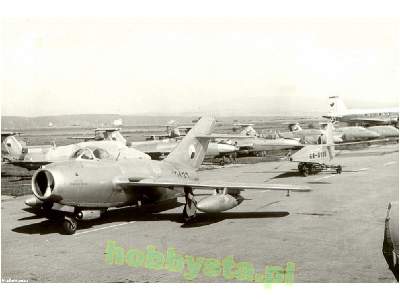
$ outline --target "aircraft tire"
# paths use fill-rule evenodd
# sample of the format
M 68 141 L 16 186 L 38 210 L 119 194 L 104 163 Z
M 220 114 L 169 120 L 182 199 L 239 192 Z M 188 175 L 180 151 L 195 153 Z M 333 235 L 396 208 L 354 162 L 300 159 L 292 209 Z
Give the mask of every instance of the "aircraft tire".
M 300 172 L 302 176 L 306 177 L 312 172 L 310 172 L 311 170 L 312 169 L 305 164 L 304 164 L 299 168 L 300 170 Z
M 63 228 L 66 234 L 71 235 L 75 233 L 77 228 L 77 222 L 74 218 L 66 216 L 64 220 L 63 221 Z
M 343 173 L 342 172 L 342 166 L 338 166 L 336 169 L 336 173 L 339 174 Z
M 316 166 L 312 165 L 311 164 L 308 168 L 309 170 L 309 174 L 316 174 L 320 172 L 317 168 Z
M 107 218 L 108 214 L 108 210 L 106 208 L 104 211 L 103 209 L 100 213 L 100 219 L 104 219 Z

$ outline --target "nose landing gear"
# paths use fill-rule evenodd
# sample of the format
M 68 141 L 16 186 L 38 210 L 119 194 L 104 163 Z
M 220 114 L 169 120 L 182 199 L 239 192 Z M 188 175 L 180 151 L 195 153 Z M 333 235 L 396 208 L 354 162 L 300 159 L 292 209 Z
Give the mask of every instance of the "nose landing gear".
M 337 174 L 341 174 L 342 172 L 342 166 L 340 165 L 329 165 L 313 163 L 307 163 L 303 162 L 298 164 L 298 169 L 301 175 L 305 177 L 309 175 L 321 173 L 319 172 L 324 171 L 334 170 Z
M 196 219 L 197 209 L 195 205 L 195 203 L 193 191 L 191 187 L 185 187 L 184 190 L 186 203 L 183 210 L 183 219 L 185 224 L 188 224 L 192 222 Z

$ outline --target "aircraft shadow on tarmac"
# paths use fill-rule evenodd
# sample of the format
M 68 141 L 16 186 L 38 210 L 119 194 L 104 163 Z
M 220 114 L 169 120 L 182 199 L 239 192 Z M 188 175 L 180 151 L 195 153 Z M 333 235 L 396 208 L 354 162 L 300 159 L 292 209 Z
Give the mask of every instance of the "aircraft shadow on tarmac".
M 287 171 L 289 172 L 285 172 L 273 177 L 272 179 L 284 178 L 295 177 L 302 177 L 304 176 L 299 173 L 301 172 L 295 171 Z M 331 183 L 327 181 L 315 180 L 313 181 L 308 181 L 307 184 L 331 184 Z M 336 172 L 330 171 L 326 171 L 315 174 L 317 175 L 323 175 L 336 174 Z M 312 178 L 316 175 L 310 175 L 310 178 Z M 349 172 L 347 171 L 341 171 L 344 172 Z
M 298 177 L 302 175 L 297 171 L 287 171 L 289 172 L 285 172 L 275 176 L 274 175 L 273 179 L 283 178 L 296 177 Z
M 278 171 L 264 171 L 246 172 L 242 172 L 244 173 L 248 173 L 257 174 L 255 173 L 264 174 L 272 174 L 277 173 L 279 174 L 267 180 L 267 181 L 278 178 L 298 177 L 301 177 L 301 174 L 296 170 L 298 169 L 293 169 L 291 170 L 286 172 Z
M 182 224 L 181 228 L 188 228 L 199 227 L 208 225 L 220 222 L 224 220 L 241 219 L 269 218 L 277 218 L 289 216 L 289 212 L 285 211 L 273 212 L 226 212 L 211 214 L 210 213 L 206 214 L 202 213 L 197 215 L 197 218 L 195 222 L 190 224 Z
M 210 213 L 198 213 L 197 217 L 195 222 L 188 224 L 184 224 L 181 212 L 167 213 L 161 213 L 162 210 L 145 210 L 134 207 L 128 207 L 126 208 L 116 209 L 108 211 L 105 218 L 89 221 L 80 221 L 78 230 L 87 229 L 95 225 L 104 225 L 116 222 L 145 221 L 168 221 L 182 224 L 180 228 L 191 228 L 204 226 L 220 222 L 224 220 L 241 219 L 268 218 L 277 218 L 289 216 L 289 212 L 285 211 L 263 212 L 225 212 L 212 214 Z M 18 221 L 41 219 L 41 222 L 20 226 L 11 230 L 15 232 L 27 234 L 39 234 L 41 235 L 53 233 L 58 233 L 62 234 L 61 224 L 55 219 L 43 219 L 44 215 L 34 215 L 22 218 Z M 183 203 L 177 203 L 175 207 L 183 206 Z M 31 211 L 28 207 L 26 211 Z
M 242 172 L 245 173 L 257 173 L 270 174 L 277 173 L 279 174 L 275 176 L 270 179 L 266 180 L 265 182 L 269 181 L 273 179 L 285 178 L 296 177 L 303 177 L 297 169 L 292 169 L 292 170 L 284 172 L 280 171 L 269 171 L 251 172 Z M 308 182 L 312 184 L 314 184 L 312 183 L 318 184 L 323 182 Z M 330 174 L 329 172 L 325 172 L 322 174 Z M 329 182 L 324 182 L 327 183 Z M 332 174 L 334 174 L 333 172 Z

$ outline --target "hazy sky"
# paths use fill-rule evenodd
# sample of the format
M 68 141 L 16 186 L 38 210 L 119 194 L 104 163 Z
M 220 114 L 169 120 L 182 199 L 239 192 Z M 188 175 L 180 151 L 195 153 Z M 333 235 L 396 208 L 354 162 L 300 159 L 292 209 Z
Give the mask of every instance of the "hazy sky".
M 18 115 L 29 116 L 84 113 L 155 114 L 203 113 L 260 115 L 269 114 L 322 112 L 327 110 L 329 95 L 339 95 L 350 108 L 398 106 L 400 79 L 399 72 L 400 26 L 389 19 L 300 19 L 258 18 L 171 19 L 149 18 L 115 19 L 96 18 L 82 19 L 59 19 L 19 19 L 4 23 L 2 35 L 4 80 L 1 105 L 2 115 Z

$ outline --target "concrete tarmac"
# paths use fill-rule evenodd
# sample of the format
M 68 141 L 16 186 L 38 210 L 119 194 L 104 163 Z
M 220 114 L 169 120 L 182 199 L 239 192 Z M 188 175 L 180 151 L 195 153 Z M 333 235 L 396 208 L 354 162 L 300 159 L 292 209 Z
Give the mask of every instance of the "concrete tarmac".
M 197 223 L 191 226 L 183 226 L 181 219 L 182 206 L 156 213 L 144 214 L 136 208 L 113 209 L 105 220 L 81 223 L 75 235 L 62 235 L 60 225 L 26 211 L 24 203 L 17 198 L 2 198 L 2 279 L 25 280 L 29 282 L 188 282 L 181 274 L 162 270 L 151 270 L 123 265 L 110 265 L 105 262 L 105 249 L 107 240 L 112 240 L 127 250 L 131 248 L 145 250 L 148 245 L 153 245 L 164 254 L 168 247 L 174 247 L 179 254 L 221 259 L 232 254 L 235 261 L 245 261 L 253 264 L 257 272 L 262 272 L 266 265 L 285 266 L 288 261 L 296 264 L 294 282 L 395 282 L 394 275 L 389 271 L 382 253 L 382 244 L 386 211 L 389 201 L 399 201 L 398 144 L 372 147 L 355 151 L 344 151 L 334 161 L 343 166 L 343 174 L 326 173 L 305 177 L 299 176 L 296 164 L 287 162 L 271 162 L 248 165 L 234 165 L 201 171 L 200 178 L 251 183 L 278 183 L 307 185 L 312 188 L 312 192 L 292 193 L 289 198 L 284 191 L 244 191 L 243 195 L 247 200 L 237 207 L 227 212 L 212 215 L 200 213 Z M 227 280 L 221 276 L 210 278 L 201 274 L 192 282 L 239 282 L 235 279 Z

